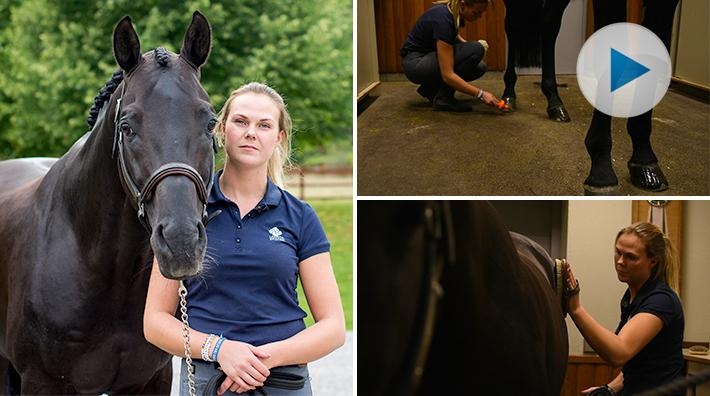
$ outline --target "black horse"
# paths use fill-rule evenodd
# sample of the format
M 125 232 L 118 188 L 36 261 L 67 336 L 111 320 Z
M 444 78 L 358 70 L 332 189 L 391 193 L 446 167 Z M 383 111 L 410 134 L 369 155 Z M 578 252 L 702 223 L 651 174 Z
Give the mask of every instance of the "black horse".
M 560 301 L 556 296 L 554 262 L 544 249 L 526 237 L 506 231 L 491 203 L 479 201 L 359 201 L 358 209 L 358 392 L 366 395 L 467 394 L 496 395 L 559 395 L 564 381 L 568 351 L 567 330 Z
M 585 195 L 601 195 L 614 194 L 618 188 L 618 180 L 612 165 L 611 154 L 612 143 L 611 132 L 611 117 L 595 108 L 585 141 L 585 145 L 591 160 L 590 172 L 584 183 Z M 668 188 L 668 182 L 659 165 L 658 160 L 652 148 L 650 137 L 652 130 L 652 109 L 646 113 L 627 119 L 627 131 L 632 141 L 632 154 L 627 164 L 632 184 L 641 189 L 654 192 L 663 191 Z M 644 0 L 644 15 L 642 25 L 657 35 L 669 50 L 675 10 L 679 0 Z M 594 28 L 598 30 L 610 24 L 626 21 L 626 1 L 614 0 L 593 0 L 594 16 Z
M 550 119 L 561 122 L 569 122 L 571 118 L 558 93 L 555 68 L 555 44 L 560 30 L 563 12 L 571 0 L 504 0 L 506 11 L 504 26 L 508 43 L 508 49 L 506 69 L 504 75 L 505 86 L 502 98 L 513 111 L 516 106 L 516 98 L 515 87 L 517 80 L 516 67 L 541 67 L 541 90 L 547 99 L 547 114 Z
M 120 20 L 113 33 L 114 57 L 121 69 L 98 97 L 90 122 L 94 127 L 59 159 L 25 159 L 0 162 L 0 348 L 4 366 L 11 365 L 20 376 L 22 394 L 142 394 L 169 394 L 171 383 L 171 356 L 144 341 L 142 317 L 153 255 L 159 258 L 161 272 L 168 278 L 181 279 L 198 273 L 205 253 L 206 238 L 203 224 L 206 200 L 214 169 L 213 134 L 215 115 L 208 96 L 200 84 L 200 67 L 210 54 L 211 28 L 203 15 L 196 11 L 186 32 L 179 56 L 160 47 L 142 55 L 139 40 L 129 17 Z

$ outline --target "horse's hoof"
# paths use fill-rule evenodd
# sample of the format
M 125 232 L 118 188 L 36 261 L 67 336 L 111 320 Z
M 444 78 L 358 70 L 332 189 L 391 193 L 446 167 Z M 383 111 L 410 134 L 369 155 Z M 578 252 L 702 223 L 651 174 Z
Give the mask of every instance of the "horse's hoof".
M 619 195 L 618 191 L 619 187 L 618 185 L 604 186 L 595 186 L 584 184 L 584 196 L 610 196 Z
M 559 122 L 570 122 L 571 120 L 568 112 L 563 104 L 562 104 L 547 108 L 547 112 L 549 119 Z
M 501 98 L 504 102 L 504 106 L 500 109 L 504 112 L 510 112 L 516 110 L 516 98 L 514 97 L 503 97 Z
M 627 165 L 629 170 L 631 180 L 633 185 L 642 189 L 654 192 L 659 192 L 668 189 L 668 182 L 660 167 L 659 167 L 657 163 L 647 164 L 639 164 L 629 161 Z

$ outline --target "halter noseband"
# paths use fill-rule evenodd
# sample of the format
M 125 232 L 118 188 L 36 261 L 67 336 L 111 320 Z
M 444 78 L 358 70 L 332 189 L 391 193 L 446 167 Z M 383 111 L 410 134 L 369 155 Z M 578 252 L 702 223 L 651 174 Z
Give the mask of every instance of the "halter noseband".
M 212 187 L 214 175 L 214 155 L 211 162 L 209 180 L 206 186 L 197 170 L 189 165 L 181 162 L 170 162 L 162 165 L 150 175 L 143 187 L 139 189 L 131 176 L 125 161 L 123 135 L 120 131 L 118 120 L 122 99 L 125 91 L 126 77 L 121 87 L 121 94 L 117 101 L 114 119 L 114 137 L 112 151 L 112 159 L 118 149 L 119 174 L 122 182 L 132 197 L 131 202 L 136 209 L 139 221 L 150 231 L 151 228 L 145 214 L 145 203 L 150 200 L 155 189 L 162 180 L 170 176 L 184 176 L 191 180 L 195 186 L 199 198 L 203 205 L 202 218 L 203 225 L 208 222 L 207 207 L 208 194 Z

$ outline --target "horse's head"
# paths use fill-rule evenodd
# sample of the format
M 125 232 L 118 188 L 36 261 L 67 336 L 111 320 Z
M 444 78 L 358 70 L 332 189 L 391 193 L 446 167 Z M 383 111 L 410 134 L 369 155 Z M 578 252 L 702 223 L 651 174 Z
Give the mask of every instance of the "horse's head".
M 214 172 L 214 139 L 212 130 L 217 119 L 207 94 L 200 84 L 200 67 L 206 60 L 210 52 L 211 34 L 209 23 L 201 13 L 195 11 L 192 21 L 185 34 L 180 55 L 159 48 L 142 55 L 138 36 L 128 16 L 122 19 L 115 28 L 113 38 L 114 57 L 126 76 L 114 95 L 112 118 L 115 124 L 113 155 L 117 156 L 120 178 L 128 199 L 138 212 L 139 219 L 151 232 L 151 245 L 163 275 L 173 279 L 181 279 L 195 275 L 200 270 L 206 249 L 205 218 L 205 207 Z

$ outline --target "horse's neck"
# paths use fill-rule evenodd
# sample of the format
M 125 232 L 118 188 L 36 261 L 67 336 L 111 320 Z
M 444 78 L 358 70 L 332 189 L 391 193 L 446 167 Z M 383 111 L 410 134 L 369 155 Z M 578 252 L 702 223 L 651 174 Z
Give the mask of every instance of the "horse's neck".
M 135 210 L 127 201 L 127 197 L 120 183 L 116 160 L 110 153 L 113 136 L 112 124 L 104 117 L 97 122 L 95 127 L 83 142 L 78 142 L 57 162 L 48 175 L 52 178 L 50 210 L 66 213 L 79 244 L 84 248 L 96 248 L 104 244 L 115 246 L 120 239 L 128 245 L 120 245 L 136 252 L 142 251 L 147 243 L 147 232 L 138 222 Z M 116 251 L 114 248 L 101 251 Z M 128 235 L 136 235 L 132 238 L 127 238 Z

